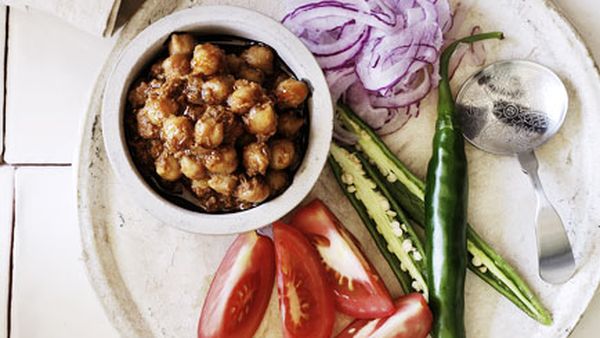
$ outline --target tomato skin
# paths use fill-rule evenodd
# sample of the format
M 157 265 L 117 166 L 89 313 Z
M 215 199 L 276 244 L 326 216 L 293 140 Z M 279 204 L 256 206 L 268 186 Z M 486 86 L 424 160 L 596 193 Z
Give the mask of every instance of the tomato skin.
M 329 282 L 334 291 L 336 308 L 341 312 L 355 318 L 364 319 L 378 318 L 388 316 L 395 312 L 394 303 L 382 279 L 374 268 L 366 258 L 354 236 L 347 230 L 321 200 L 317 199 L 298 209 L 292 217 L 291 224 L 309 238 L 323 259 L 323 263 L 326 268 Z M 355 264 L 349 271 L 360 271 L 360 278 L 353 278 L 344 275 L 338 270 L 345 265 Z M 327 255 L 327 250 L 344 252 L 333 252 Z
M 269 303 L 273 288 L 275 273 L 275 256 L 273 244 L 270 239 L 258 235 L 254 232 L 248 232 L 238 236 L 231 245 L 225 255 L 212 281 L 202 309 L 198 325 L 197 338 L 251 338 L 259 326 Z
M 281 222 L 276 222 L 273 226 L 273 237 L 275 245 L 277 287 L 284 334 L 286 338 L 331 338 L 335 317 L 333 295 L 326 279 L 325 273 L 317 252 L 303 235 L 296 229 Z
M 432 328 L 433 316 L 423 296 L 418 293 L 412 293 L 398 299 L 395 303 L 396 309 L 393 315 L 384 318 L 369 320 L 357 320 L 351 323 L 340 332 L 335 338 L 373 337 L 398 338 L 426 338 Z

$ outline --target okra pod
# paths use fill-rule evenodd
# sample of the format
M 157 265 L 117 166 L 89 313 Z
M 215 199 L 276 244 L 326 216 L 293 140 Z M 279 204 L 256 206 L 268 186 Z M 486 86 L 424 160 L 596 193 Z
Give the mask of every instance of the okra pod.
M 332 142 L 330 153 L 330 161 L 335 176 L 344 192 L 359 214 L 377 245 L 395 273 L 405 292 L 419 291 L 428 299 L 428 291 L 425 276 L 424 253 L 422 244 L 398 205 L 393 201 L 387 198 L 381 187 L 365 170 L 365 164 L 354 154 Z

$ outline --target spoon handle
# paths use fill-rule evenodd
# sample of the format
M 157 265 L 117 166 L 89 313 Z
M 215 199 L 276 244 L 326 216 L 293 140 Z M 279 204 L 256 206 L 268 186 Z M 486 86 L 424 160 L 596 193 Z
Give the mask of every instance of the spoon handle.
M 537 196 L 536 225 L 536 231 L 539 265 L 539 273 L 541 278 L 548 283 L 558 284 L 566 282 L 573 274 L 576 266 L 571 246 L 562 221 L 560 217 L 548 199 L 541 184 L 538 174 L 538 161 L 533 151 L 523 152 L 518 154 L 518 159 L 522 168 L 528 175 L 531 181 Z

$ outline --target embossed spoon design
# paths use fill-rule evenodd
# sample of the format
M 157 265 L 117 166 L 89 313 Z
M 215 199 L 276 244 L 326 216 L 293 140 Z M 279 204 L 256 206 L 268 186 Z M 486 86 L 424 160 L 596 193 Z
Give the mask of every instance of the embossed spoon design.
M 537 196 L 536 221 L 536 234 L 540 277 L 547 282 L 556 284 L 565 282 L 573 275 L 576 266 L 571 246 L 561 219 L 545 194 L 538 176 L 538 163 L 534 150 L 553 136 L 562 125 L 568 108 L 568 97 L 566 89 L 559 77 L 549 69 L 536 63 L 522 60 L 510 60 L 491 64 L 473 75 L 464 83 L 457 96 L 457 115 L 464 135 L 468 141 L 478 148 L 499 155 L 516 155 L 524 172 L 528 174 Z

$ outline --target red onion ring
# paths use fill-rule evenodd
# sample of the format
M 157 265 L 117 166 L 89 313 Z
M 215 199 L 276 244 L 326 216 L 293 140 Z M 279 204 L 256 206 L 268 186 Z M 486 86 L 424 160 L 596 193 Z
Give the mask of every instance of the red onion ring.
M 301 38 L 315 55 L 324 71 L 335 102 L 341 98 L 372 127 L 382 134 L 391 133 L 403 126 L 410 118 L 418 115 L 418 103 L 439 83 L 438 60 L 444 42 L 443 35 L 453 28 L 453 17 L 448 0 L 287 0 L 292 7 L 282 21 L 284 25 Z

